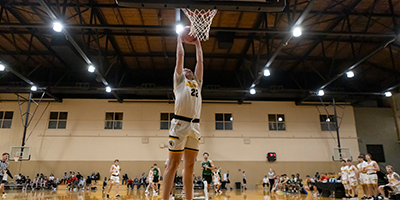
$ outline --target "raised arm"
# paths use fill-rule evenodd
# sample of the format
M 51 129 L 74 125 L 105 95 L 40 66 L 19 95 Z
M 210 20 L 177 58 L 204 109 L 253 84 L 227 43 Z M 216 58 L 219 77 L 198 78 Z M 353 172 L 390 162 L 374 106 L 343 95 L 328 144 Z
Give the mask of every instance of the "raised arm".
M 176 61 L 176 65 L 175 70 L 177 74 L 181 75 L 183 71 L 184 59 L 184 50 L 181 37 L 180 34 L 177 38 L 177 44 Z
M 195 71 L 195 75 L 200 82 L 202 82 L 203 76 L 203 53 L 202 49 L 201 42 L 197 39 L 195 43 L 194 43 L 196 47 L 196 57 L 197 61 Z

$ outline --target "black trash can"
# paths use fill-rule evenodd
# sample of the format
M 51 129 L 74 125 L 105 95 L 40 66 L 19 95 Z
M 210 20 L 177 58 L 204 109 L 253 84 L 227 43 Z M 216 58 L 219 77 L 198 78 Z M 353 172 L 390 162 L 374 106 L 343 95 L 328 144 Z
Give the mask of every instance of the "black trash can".
M 241 182 L 235 182 L 236 188 L 237 189 L 239 189 L 240 191 L 241 187 Z

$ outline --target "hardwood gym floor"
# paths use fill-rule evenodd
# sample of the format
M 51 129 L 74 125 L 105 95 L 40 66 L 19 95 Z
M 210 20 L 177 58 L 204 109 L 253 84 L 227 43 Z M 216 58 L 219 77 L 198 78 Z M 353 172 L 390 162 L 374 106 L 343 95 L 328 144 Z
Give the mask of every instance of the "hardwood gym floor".
M 87 191 L 83 192 L 65 191 L 65 186 L 59 186 L 58 190 L 53 192 L 48 190 L 30 191 L 23 192 L 19 190 L 12 190 L 6 191 L 7 195 L 6 199 L 21 199 L 34 200 L 38 199 L 67 200 L 90 200 L 105 199 L 105 194 L 100 189 L 95 192 Z M 317 198 L 310 195 L 294 195 L 290 194 L 284 195 L 274 194 L 270 195 L 266 192 L 261 189 L 254 190 L 248 190 L 244 192 L 240 191 L 241 190 L 224 191 L 222 195 L 216 195 L 212 194 L 210 199 L 215 200 L 247 200 L 245 199 L 254 200 L 309 200 L 314 199 L 323 200 L 327 200 L 330 198 Z M 133 191 L 127 191 L 126 186 L 122 186 L 120 191 L 121 199 L 122 200 L 138 199 L 143 200 L 157 200 L 161 199 L 161 195 L 155 196 L 149 195 L 145 195 L 144 190 L 142 189 L 138 191 L 136 189 Z M 195 199 L 205 199 L 203 190 L 195 190 Z M 115 192 L 114 187 L 110 194 L 110 199 L 115 199 Z M 181 195 L 177 195 L 175 200 L 179 200 L 183 197 Z M 181 194 L 181 191 L 177 191 L 177 194 Z

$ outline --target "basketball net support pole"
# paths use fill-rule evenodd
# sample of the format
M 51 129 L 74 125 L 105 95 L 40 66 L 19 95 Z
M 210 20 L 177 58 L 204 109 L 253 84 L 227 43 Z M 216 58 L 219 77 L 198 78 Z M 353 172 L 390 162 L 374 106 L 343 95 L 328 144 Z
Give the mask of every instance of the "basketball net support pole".
M 36 102 L 36 101 L 32 99 L 32 92 L 30 92 L 29 95 L 28 99 L 27 99 L 23 97 L 18 94 L 16 94 L 18 99 L 19 109 L 20 109 L 21 119 L 23 124 L 24 130 L 23 132 L 22 145 L 20 146 L 24 147 L 26 142 L 26 137 L 27 129 L 29 126 L 45 94 L 45 92 L 43 92 L 39 101 L 40 102 Z M 24 113 L 22 113 L 22 106 L 26 101 L 27 103 L 27 111 Z M 36 104 L 36 107 L 33 113 L 30 112 L 32 102 Z M 22 161 L 22 159 L 24 148 L 21 148 L 20 160 L 21 159 Z M 26 115 L 25 118 L 26 119 L 23 119 L 24 115 Z M 22 103 L 21 100 L 21 99 L 23 99 Z
M 333 98 L 334 115 L 335 119 L 335 127 L 337 135 L 337 139 L 339 154 L 340 158 L 342 158 L 341 146 L 340 141 L 339 128 L 338 123 L 338 119 L 337 115 L 336 106 L 335 98 Z
M 24 147 L 25 143 L 26 134 L 29 120 L 30 108 L 32 93 L 31 91 L 29 94 L 29 95 L 27 107 L 27 112 L 24 114 L 26 114 L 25 119 L 25 121 L 23 125 L 24 126 L 24 130 L 23 134 L 22 145 L 20 146 Z M 23 149 L 20 150 L 23 151 Z M 21 153 L 22 155 L 22 152 Z

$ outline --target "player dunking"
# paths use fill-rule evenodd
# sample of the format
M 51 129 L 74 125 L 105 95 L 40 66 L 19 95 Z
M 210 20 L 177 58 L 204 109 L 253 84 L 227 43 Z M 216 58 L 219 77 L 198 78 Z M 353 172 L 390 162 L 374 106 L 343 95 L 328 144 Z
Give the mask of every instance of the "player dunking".
M 169 133 L 169 162 L 166 169 L 164 177 L 164 182 L 163 199 L 165 200 L 169 199 L 170 190 L 171 190 L 175 174 L 180 163 L 182 156 L 184 161 L 184 167 L 183 182 L 186 193 L 185 194 L 185 199 L 192 199 L 193 177 L 194 163 L 198 153 L 200 144 L 199 141 L 201 136 L 200 133 L 200 117 L 202 101 L 201 91 L 203 80 L 203 56 L 201 44 L 198 39 L 190 43 L 195 45 L 197 62 L 194 75 L 191 70 L 183 67 L 184 63 L 184 51 L 181 36 L 179 35 L 177 39 L 177 50 L 176 65 L 174 75 L 174 93 L 176 98 L 175 103 L 175 115 L 171 123 L 171 127 Z
M 110 169 L 111 176 L 110 179 L 110 186 L 107 194 L 106 197 L 109 198 L 109 194 L 111 190 L 113 185 L 115 184 L 116 186 L 116 198 L 120 198 L 119 191 L 119 176 L 121 169 L 119 165 L 119 161 L 120 160 L 116 159 Z

